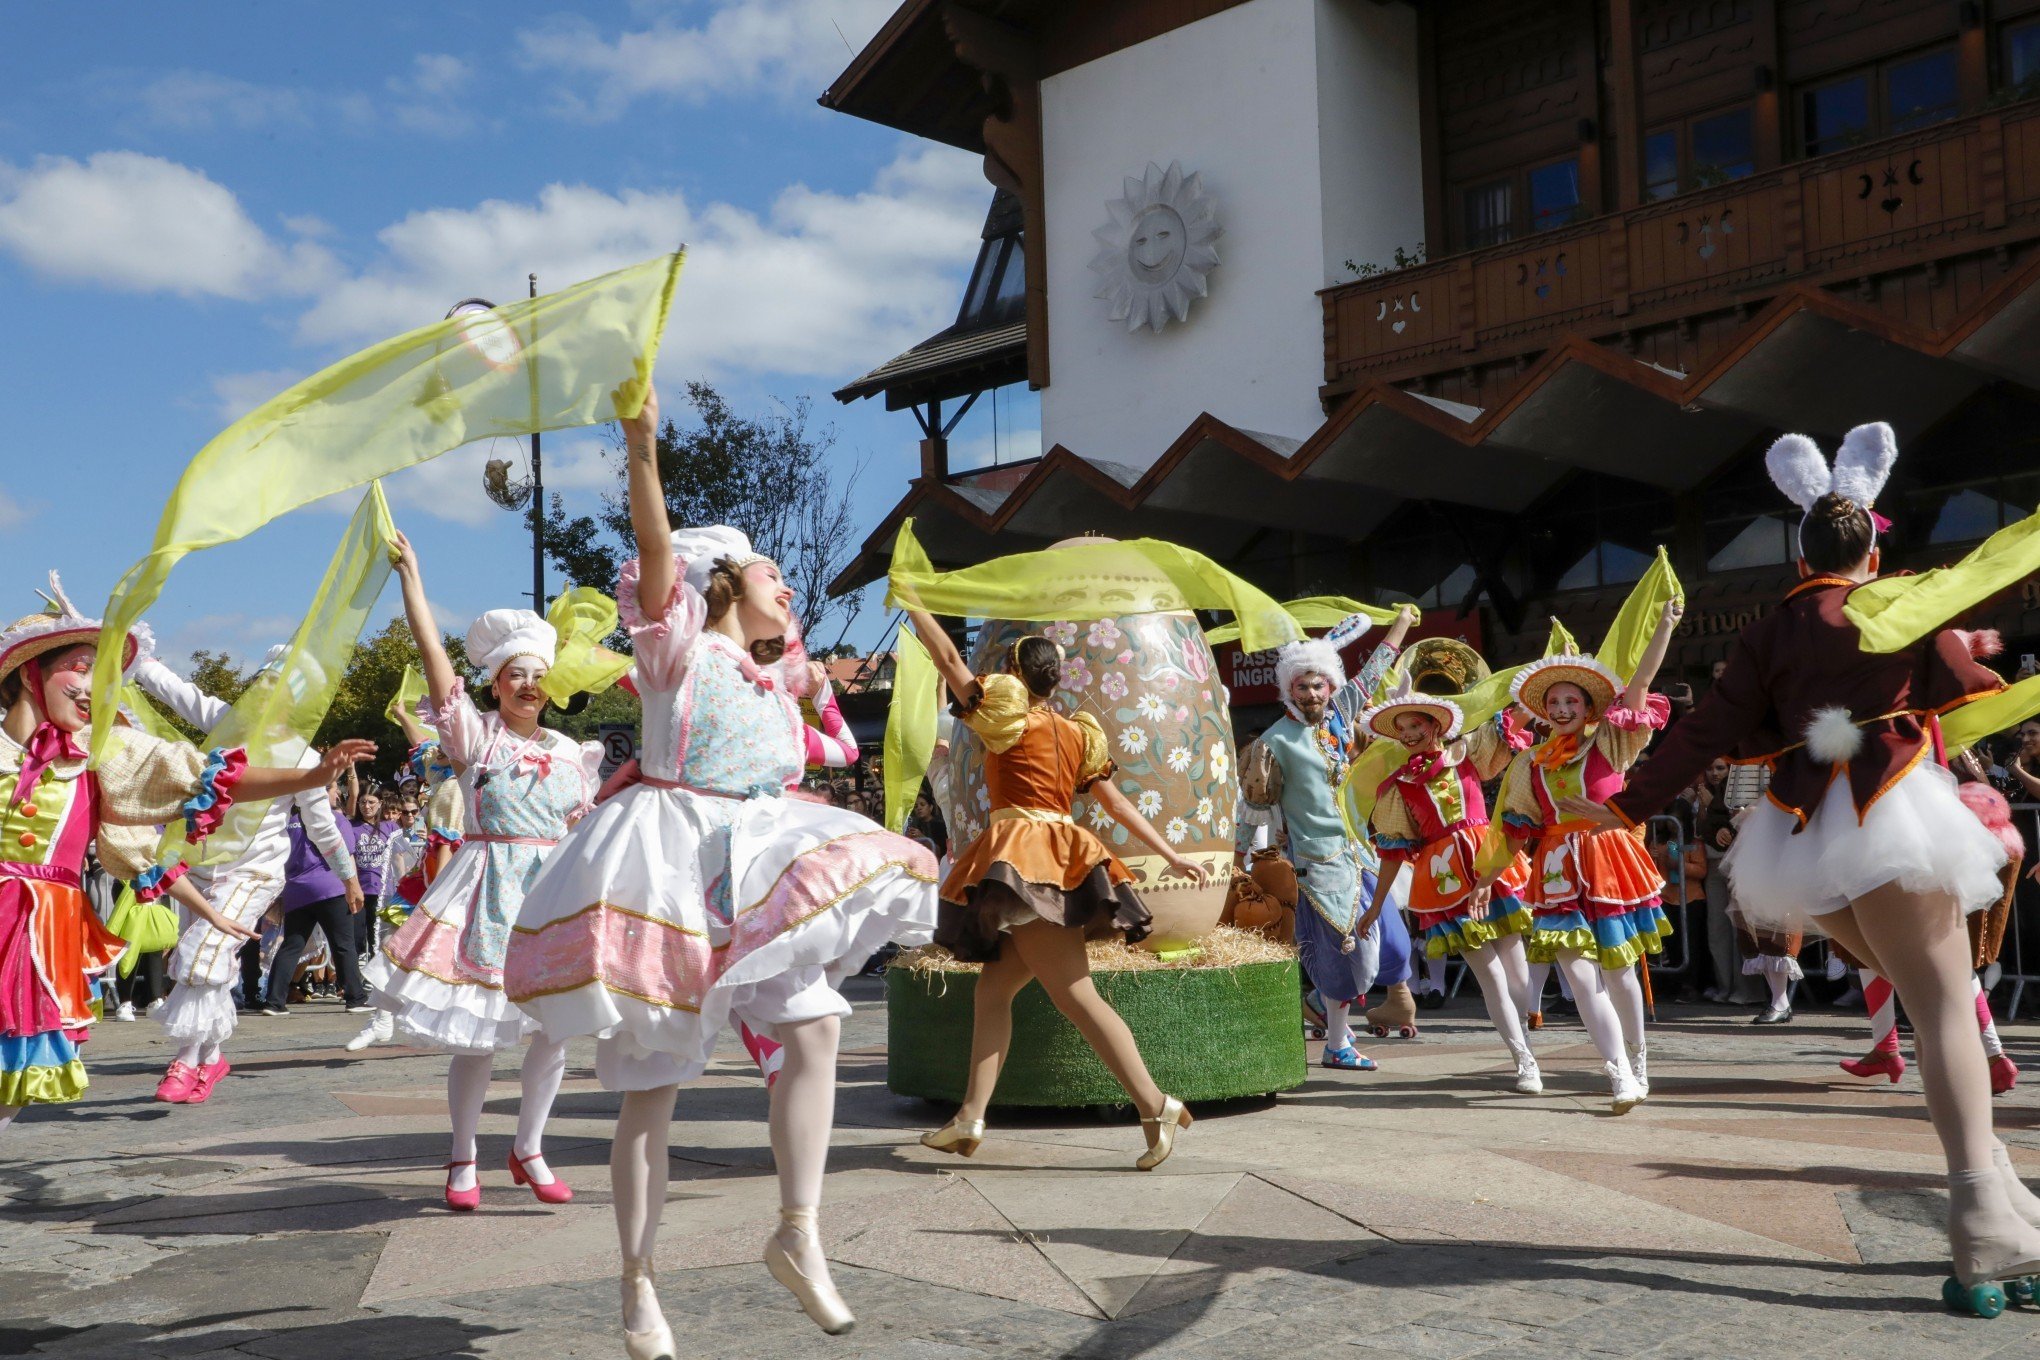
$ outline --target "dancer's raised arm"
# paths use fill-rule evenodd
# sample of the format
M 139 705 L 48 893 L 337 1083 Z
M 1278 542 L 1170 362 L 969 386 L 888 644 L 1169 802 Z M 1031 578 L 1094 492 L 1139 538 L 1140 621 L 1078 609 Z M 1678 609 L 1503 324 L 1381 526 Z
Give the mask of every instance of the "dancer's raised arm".
M 397 567 L 407 619 L 420 655 L 422 672 L 426 682 L 432 708 L 436 712 L 444 707 L 455 690 L 456 677 L 424 590 L 416 551 L 402 532 L 397 532 L 394 543 L 398 554 Z
M 976 676 L 934 616 L 919 608 L 909 607 L 906 611 L 915 633 L 928 652 L 933 663 L 953 695 L 961 698 L 969 692 Z
M 671 541 L 671 530 L 658 461 L 659 404 L 655 389 L 648 386 L 642 408 L 636 418 L 623 422 L 626 445 L 629 509 L 639 558 L 638 607 L 645 619 L 662 619 L 668 609 L 678 572 Z
M 1628 683 L 1622 702 L 1626 708 L 1638 711 L 1643 709 L 1652 683 L 1667 653 L 1670 639 L 1683 613 L 1683 600 L 1676 598 L 1665 603 L 1656 627 L 1636 670 Z

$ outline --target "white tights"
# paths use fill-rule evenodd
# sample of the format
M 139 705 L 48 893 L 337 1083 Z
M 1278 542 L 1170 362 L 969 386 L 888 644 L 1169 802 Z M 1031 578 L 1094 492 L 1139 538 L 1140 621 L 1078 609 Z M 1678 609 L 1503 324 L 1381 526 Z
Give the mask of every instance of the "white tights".
M 1572 995 L 1582 1022 L 1603 1059 L 1616 1065 L 1618 1072 L 1629 1073 L 1630 1067 L 1625 1040 L 1625 1022 L 1611 993 L 1618 974 L 1601 968 L 1598 961 L 1570 952 L 1560 952 L 1557 968 L 1571 985 Z M 1640 1017 L 1636 1026 L 1640 1042 L 1641 1024 Z
M 25 1106 L 0 1105 L 0 1131 L 5 1131 Z
M 534 1035 L 528 1046 L 521 1071 L 521 1089 L 518 1130 L 512 1147 L 532 1181 L 548 1185 L 554 1178 L 542 1159 L 543 1132 L 565 1073 L 566 1046 Z M 452 1135 L 450 1162 L 473 1163 L 477 1156 L 477 1134 L 494 1068 L 494 1054 L 459 1054 L 450 1059 L 447 1086 Z M 450 1187 L 457 1190 L 471 1189 L 477 1182 L 476 1166 L 455 1166 L 449 1178 Z
M 770 1089 L 769 1128 L 783 1209 L 818 1208 L 833 1125 L 840 1020 L 830 1016 L 776 1027 L 785 1053 L 785 1065 Z M 667 1086 L 625 1093 L 611 1150 L 612 1191 L 621 1253 L 625 1260 L 651 1261 L 667 1192 L 669 1128 L 677 1087 Z M 622 1285 L 625 1329 L 642 1332 L 655 1325 L 660 1316 L 656 1295 L 627 1276 Z M 826 1278 L 828 1268 L 818 1241 L 812 1234 L 781 1232 L 780 1241 L 809 1278 Z
M 1490 1020 L 1512 1054 L 1518 1054 L 1527 1044 L 1523 1015 L 1526 1008 L 1528 969 L 1521 936 L 1511 935 L 1462 954 L 1465 965 L 1479 984 Z
M 219 1061 L 222 1055 L 222 1048 L 220 1042 L 214 1041 L 191 1040 L 181 1046 L 175 1060 L 194 1068 L 206 1066 Z

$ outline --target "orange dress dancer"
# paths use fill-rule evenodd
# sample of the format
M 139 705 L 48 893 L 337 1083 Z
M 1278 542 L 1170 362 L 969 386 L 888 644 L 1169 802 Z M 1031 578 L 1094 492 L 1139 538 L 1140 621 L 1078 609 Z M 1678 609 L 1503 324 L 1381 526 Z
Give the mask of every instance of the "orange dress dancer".
M 1032 707 L 1025 685 L 1013 674 L 979 676 L 976 691 L 957 705 L 957 716 L 985 742 L 987 754 L 984 776 L 991 809 L 986 830 L 956 857 L 941 890 L 936 940 L 961 960 L 983 963 L 999 957 L 1001 934 L 1016 924 L 1037 919 L 1079 928 L 1109 921 L 1131 943 L 1148 936 L 1151 916 L 1133 891 L 1133 875 L 1092 831 L 1075 823 L 1070 813 L 1071 803 L 1114 769 L 1102 728 L 1088 712 L 1066 717 L 1048 707 Z

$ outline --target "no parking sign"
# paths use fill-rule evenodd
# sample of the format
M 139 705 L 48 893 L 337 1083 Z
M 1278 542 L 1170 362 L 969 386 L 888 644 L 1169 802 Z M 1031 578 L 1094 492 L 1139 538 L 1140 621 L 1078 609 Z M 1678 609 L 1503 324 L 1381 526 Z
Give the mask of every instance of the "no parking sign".
M 600 724 L 597 729 L 603 755 L 600 771 L 601 778 L 605 781 L 619 768 L 637 756 L 637 735 L 635 726 L 627 724 Z

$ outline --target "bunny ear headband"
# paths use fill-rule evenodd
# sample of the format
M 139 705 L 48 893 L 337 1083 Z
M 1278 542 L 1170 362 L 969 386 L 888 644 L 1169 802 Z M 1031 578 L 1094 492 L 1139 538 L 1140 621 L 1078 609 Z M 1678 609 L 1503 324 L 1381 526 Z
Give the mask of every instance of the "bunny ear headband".
M 1877 535 L 1889 529 L 1891 522 L 1871 509 L 1890 474 L 1898 452 L 1894 432 L 1887 423 L 1875 422 L 1857 426 L 1844 437 L 1832 467 L 1813 440 L 1802 434 L 1785 434 L 1775 441 L 1766 454 L 1766 467 L 1776 487 L 1802 509 L 1802 530 L 1806 516 L 1821 497 L 1831 493 L 1845 497 L 1864 510 L 1871 520 L 1873 546 Z

